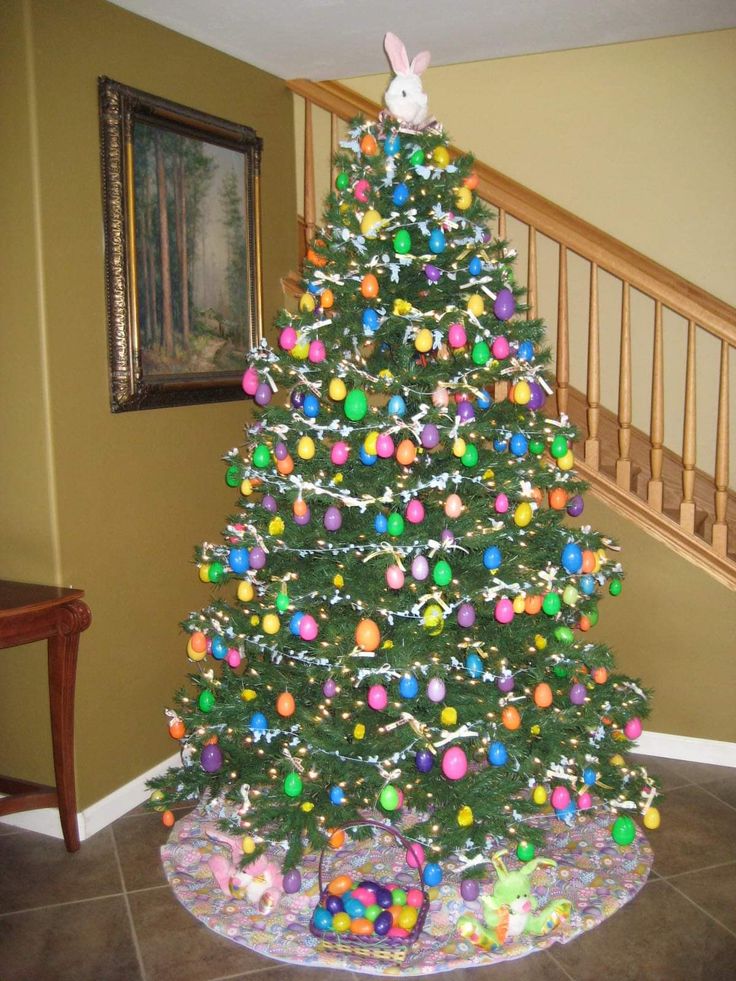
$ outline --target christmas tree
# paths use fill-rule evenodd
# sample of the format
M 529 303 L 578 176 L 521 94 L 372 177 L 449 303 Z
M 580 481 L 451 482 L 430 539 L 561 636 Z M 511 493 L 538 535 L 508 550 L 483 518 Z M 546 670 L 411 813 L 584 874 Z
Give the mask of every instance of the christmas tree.
M 615 673 L 611 650 L 591 640 L 600 593 L 621 591 L 621 568 L 608 552 L 612 543 L 590 528 L 567 526 L 565 517 L 582 513 L 584 485 L 575 474 L 570 424 L 546 416 L 544 326 L 524 314 L 523 295 L 513 276 L 514 251 L 489 233 L 490 212 L 477 196 L 471 156 L 452 157 L 442 127 L 399 111 L 376 122 L 354 121 L 336 159 L 336 184 L 307 255 L 298 313 L 279 314 L 277 347 L 264 343 L 251 353 L 242 386 L 258 407 L 244 445 L 226 454 L 226 480 L 240 495 L 219 544 L 206 542 L 195 551 L 199 577 L 214 587 L 209 605 L 185 619 L 188 657 L 198 666 L 170 715 L 170 733 L 182 743 L 183 765 L 152 782 L 154 807 L 204 797 L 229 831 L 252 836 L 252 856 L 277 839 L 289 842 L 285 868 L 296 867 L 305 847 L 321 848 L 336 828 L 371 811 L 397 823 L 410 811 L 418 819 L 410 832 L 432 862 L 454 852 L 489 857 L 489 841 L 540 840 L 539 826 L 526 823 L 550 799 L 557 817 L 571 820 L 577 808 L 609 805 L 617 842 L 634 837 L 629 812 L 650 809 L 655 790 L 646 771 L 623 760 L 648 711 L 648 693 L 635 681 Z

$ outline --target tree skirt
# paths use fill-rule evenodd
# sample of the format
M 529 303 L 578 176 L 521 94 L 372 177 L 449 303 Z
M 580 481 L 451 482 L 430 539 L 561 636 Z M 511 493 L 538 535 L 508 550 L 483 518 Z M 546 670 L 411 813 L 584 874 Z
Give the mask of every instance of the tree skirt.
M 633 844 L 621 848 L 611 838 L 612 813 L 602 806 L 576 814 L 569 826 L 547 811 L 531 819 L 544 825 L 547 833 L 546 845 L 536 855 L 556 859 L 557 868 L 537 867 L 532 876 L 532 887 L 540 909 L 556 898 L 568 899 L 574 906 L 570 917 L 548 934 L 536 937 L 525 935 L 509 940 L 495 952 L 484 952 L 459 936 L 455 924 L 464 912 L 482 919 L 480 902 L 462 900 L 459 890 L 459 860 L 443 861 L 444 881 L 430 892 L 431 903 L 424 930 L 401 964 L 319 950 L 319 940 L 309 933 L 309 921 L 318 900 L 317 870 L 319 854 L 308 854 L 301 863 L 302 887 L 298 894 L 284 895 L 268 915 L 246 901 L 226 896 L 216 882 L 209 863 L 213 857 L 230 859 L 230 850 L 210 837 L 217 826 L 215 816 L 199 809 L 177 822 L 161 852 L 164 870 L 178 900 L 209 929 L 263 955 L 292 964 L 347 969 L 359 973 L 388 976 L 433 974 L 521 957 L 557 943 L 566 943 L 596 926 L 635 896 L 647 880 L 653 859 L 651 847 L 639 829 Z M 417 872 L 406 865 L 403 852 L 392 837 L 379 832 L 373 839 L 357 841 L 349 839 L 344 847 L 325 856 L 325 882 L 340 873 L 348 873 L 355 881 L 366 879 L 398 883 L 407 889 L 418 884 Z M 273 845 L 268 856 L 280 867 L 284 853 L 283 846 Z M 496 880 L 492 871 L 481 884 L 481 893 L 489 896 Z M 510 871 L 521 866 L 514 853 L 503 858 Z M 488 856 L 500 846 L 490 844 Z

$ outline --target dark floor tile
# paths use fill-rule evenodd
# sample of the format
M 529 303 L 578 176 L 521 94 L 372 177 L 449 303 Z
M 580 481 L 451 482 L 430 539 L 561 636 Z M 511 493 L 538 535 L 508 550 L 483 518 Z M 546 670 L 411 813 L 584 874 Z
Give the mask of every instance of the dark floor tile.
M 110 981 L 137 981 L 141 979 L 124 898 L 117 896 L 109 898 L 27 911 L 0 917 L 0 975 L 4 981 Z
M 577 981 L 669 981 L 732 981 L 736 974 L 736 938 L 697 909 L 666 882 L 656 881 L 647 884 L 633 900 L 598 927 L 585 933 L 568 944 L 554 947 L 554 958 Z
M 705 790 L 714 795 L 732 807 L 736 808 L 736 769 L 730 769 L 727 774 L 716 780 L 704 782 L 700 784 Z
M 668 880 L 673 887 L 683 893 L 736 935 L 736 863 L 711 869 L 684 874 Z
M 654 868 L 660 876 L 666 877 L 688 871 L 694 871 L 709 866 L 736 861 L 736 837 L 734 833 L 736 821 L 733 809 L 694 784 L 670 792 L 662 809 L 662 824 L 659 830 L 647 835 L 654 850 Z
M 274 962 L 216 934 L 191 915 L 177 900 L 167 885 L 161 888 L 128 894 L 130 905 L 147 981 L 206 981 L 224 976 L 234 976 L 273 966 Z
M 544 950 L 518 959 L 444 973 L 437 976 L 444 981 L 541 981 L 569 981 L 568 976 Z
M 115 856 L 111 830 L 107 828 L 85 841 L 76 853 L 67 853 L 61 840 L 32 832 L 21 831 L 17 834 L 0 836 L 0 913 L 120 893 L 122 886 Z
M 350 972 L 334 970 L 327 970 L 323 968 L 292 967 L 286 964 L 271 961 L 272 967 L 241 975 L 234 978 L 227 976 L 227 981 L 358 981 L 362 976 Z M 216 978 L 211 981 L 221 981 Z
M 166 881 L 161 862 L 160 849 L 172 832 L 161 823 L 160 815 L 153 813 L 140 813 L 118 819 L 111 828 L 117 848 L 126 890 L 133 890 L 155 886 L 164 885 Z
M 632 763 L 645 766 L 652 777 L 657 778 L 659 786 L 663 793 L 667 793 L 672 789 L 692 783 L 693 781 L 687 773 L 682 768 L 690 765 L 679 761 L 649 756 L 637 753 L 630 756 Z

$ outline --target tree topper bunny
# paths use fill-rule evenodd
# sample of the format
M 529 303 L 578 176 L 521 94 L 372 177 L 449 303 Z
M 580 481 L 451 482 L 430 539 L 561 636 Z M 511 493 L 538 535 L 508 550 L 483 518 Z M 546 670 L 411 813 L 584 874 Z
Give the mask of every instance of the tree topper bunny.
M 407 126 L 415 130 L 424 129 L 429 122 L 428 98 L 423 90 L 420 76 L 430 64 L 430 52 L 422 51 L 409 62 L 405 44 L 395 35 L 389 31 L 385 36 L 384 45 L 390 64 L 395 74 L 384 95 L 384 101 L 391 115 Z

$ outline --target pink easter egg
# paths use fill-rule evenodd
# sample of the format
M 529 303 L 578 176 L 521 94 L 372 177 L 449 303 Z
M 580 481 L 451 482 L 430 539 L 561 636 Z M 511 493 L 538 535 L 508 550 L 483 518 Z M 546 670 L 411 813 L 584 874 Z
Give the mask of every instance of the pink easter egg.
M 365 179 L 360 179 L 354 184 L 353 193 L 356 200 L 362 203 L 367 203 L 370 190 L 370 183 Z
M 383 433 L 377 437 L 376 446 L 376 454 L 380 457 L 385 459 L 390 457 L 393 455 L 395 447 L 392 437 L 389 434 Z
M 255 369 L 251 365 L 244 373 L 242 381 L 242 386 L 243 390 L 247 395 L 254 396 L 257 390 L 259 383 L 259 378 Z
M 406 520 L 413 524 L 419 524 L 425 519 L 425 508 L 421 501 L 414 499 L 408 503 L 406 510 Z
M 229 666 L 234 669 L 240 665 L 241 661 L 241 655 L 239 651 L 235 649 L 229 649 L 226 658 L 226 660 Z
M 394 564 L 388 567 L 385 574 L 387 585 L 392 589 L 397 590 L 402 588 L 405 582 L 405 573 L 398 565 Z
M 627 721 L 624 727 L 624 732 L 628 740 L 636 740 L 641 736 L 643 727 L 641 720 L 637 717 L 633 717 Z
M 426 557 L 419 555 L 414 558 L 411 567 L 411 573 L 414 579 L 418 581 L 423 581 L 429 576 L 429 565 Z
M 288 351 L 292 350 L 296 346 L 297 340 L 297 331 L 292 327 L 285 327 L 281 332 L 279 338 L 279 344 L 282 349 Z
M 406 852 L 406 862 L 409 867 L 413 868 L 417 868 L 425 862 L 425 851 L 423 846 L 417 842 L 412 842 L 410 847 Z M 407 902 L 411 905 L 409 902 L 407 893 Z M 418 890 L 413 890 L 414 892 L 418 892 Z
M 318 632 L 318 627 L 315 619 L 309 614 L 305 614 L 299 622 L 299 635 L 302 640 L 309 641 L 316 639 Z
M 577 802 L 577 806 L 579 810 L 585 810 L 589 809 L 592 805 L 592 799 L 590 794 L 586 791 L 578 795 Z
M 467 338 L 465 330 L 462 324 L 454 323 L 450 325 L 448 333 L 448 340 L 450 347 L 457 349 L 463 347 L 467 342 Z
M 385 688 L 381 685 L 374 685 L 369 689 L 367 699 L 370 707 L 377 711 L 381 711 L 386 708 L 388 700 L 388 696 Z
M 449 402 L 449 392 L 447 388 L 443 387 L 437 387 L 432 394 L 432 399 L 433 405 L 437 408 L 442 408 L 448 406 Z
M 422 906 L 424 899 L 423 893 L 419 889 L 413 888 L 407 891 L 407 905 L 418 909 Z
M 510 351 L 509 341 L 503 336 L 499 336 L 493 342 L 491 350 L 494 358 L 501 360 L 508 358 Z
M 310 343 L 308 351 L 308 358 L 310 362 L 315 364 L 323 362 L 326 357 L 325 343 L 317 338 Z
M 503 597 L 497 601 L 494 611 L 494 616 L 497 622 L 504 624 L 510 623 L 514 618 L 513 604 L 508 598 Z
M 554 788 L 550 798 L 552 806 L 557 810 L 564 810 L 570 803 L 571 798 L 567 787 L 561 785 Z
M 456 518 L 460 516 L 463 507 L 462 500 L 458 494 L 450 494 L 446 500 L 444 506 L 445 514 L 450 518 Z
M 403 928 L 398 926 L 392 926 L 388 931 L 387 936 L 393 938 L 406 938 L 410 936 L 410 932 Z
M 349 448 L 348 444 L 342 441 L 339 441 L 331 447 L 331 462 L 337 466 L 341 466 L 346 463 L 349 455 Z
M 405 799 L 403 791 L 401 788 L 396 788 L 398 798 L 397 809 L 402 807 Z
M 443 756 L 441 765 L 443 774 L 450 780 L 458 780 L 463 778 L 467 771 L 468 765 L 467 758 L 464 751 L 459 747 L 455 746 L 448 749 Z
M 494 508 L 497 513 L 502 514 L 507 512 L 509 508 L 509 502 L 507 497 L 504 493 L 500 493 L 496 498 L 494 504 Z

